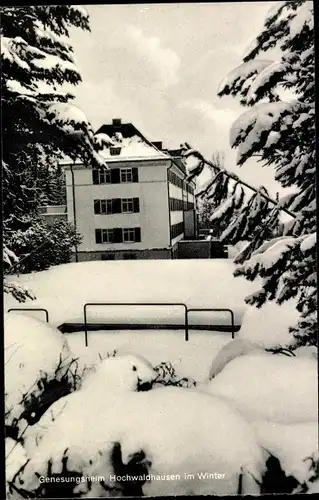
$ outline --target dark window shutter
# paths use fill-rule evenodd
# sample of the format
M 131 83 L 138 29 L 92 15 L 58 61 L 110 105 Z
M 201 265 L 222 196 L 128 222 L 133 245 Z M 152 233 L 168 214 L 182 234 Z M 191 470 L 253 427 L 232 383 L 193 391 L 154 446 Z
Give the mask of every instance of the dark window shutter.
M 96 243 L 102 243 L 101 231 L 100 229 L 96 229 L 95 232 L 95 239 Z
M 138 176 L 138 168 L 134 167 L 133 169 L 132 167 L 132 180 L 133 182 L 137 182 L 139 181 Z
M 135 242 L 141 242 L 141 229 L 138 227 L 134 228 L 135 230 Z
M 93 184 L 99 184 L 99 173 L 97 169 L 93 169 L 92 172 L 92 176 Z
M 123 242 L 122 228 L 114 228 L 113 232 L 114 236 L 114 243 L 119 243 Z
M 121 199 L 119 198 L 117 199 L 112 199 L 112 212 L 113 214 L 117 213 L 121 213 Z
M 99 200 L 94 200 L 94 214 L 100 214 L 101 212 L 100 208 L 100 204 Z
M 111 169 L 111 183 L 120 183 L 120 169 L 118 168 L 113 168 L 115 169 Z
M 140 212 L 139 202 L 139 198 L 133 198 L 133 211 L 136 213 Z

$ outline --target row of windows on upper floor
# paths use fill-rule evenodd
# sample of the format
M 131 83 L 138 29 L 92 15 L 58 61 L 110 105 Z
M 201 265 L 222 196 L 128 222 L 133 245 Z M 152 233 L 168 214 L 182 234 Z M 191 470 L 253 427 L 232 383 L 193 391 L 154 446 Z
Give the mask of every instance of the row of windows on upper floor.
M 119 228 L 115 228 L 101 229 L 95 229 L 95 241 L 97 244 L 104 243 L 118 243 L 141 242 L 141 228 L 139 227 L 123 228 Z
M 173 184 L 182 189 L 186 189 L 190 194 L 194 194 L 194 190 L 193 186 L 189 183 L 178 177 L 174 172 L 168 171 L 168 181 Z
M 99 229 L 95 229 L 95 241 L 97 244 L 106 243 L 111 244 L 116 243 L 129 242 L 133 243 L 137 242 L 141 242 L 141 227 L 134 227 L 132 228 L 117 228 Z M 171 226 L 171 230 L 170 232 L 172 240 L 180 235 L 184 233 L 184 226 L 183 222 L 181 222 Z
M 125 213 L 140 213 L 140 207 L 139 198 L 115 198 L 113 199 L 102 199 L 94 200 L 94 214 L 99 215 L 105 215 Z M 171 211 L 182 211 L 187 210 L 194 209 L 194 203 L 181 200 L 182 199 L 169 198 L 169 207 Z
M 102 170 L 92 169 L 92 176 L 93 184 L 107 184 L 130 183 L 134 183 L 139 182 L 138 167 L 134 167 L 130 168 L 114 168 L 107 170 Z M 186 189 L 189 193 L 193 194 L 194 190 L 193 186 L 179 178 L 175 173 L 168 171 L 168 181 L 182 189 Z
M 184 223 L 182 222 L 175 224 L 171 226 L 171 238 L 172 240 L 178 236 L 184 233 Z
M 194 209 L 194 202 L 188 202 L 188 201 L 174 198 L 170 198 L 169 201 L 169 207 L 171 211 L 181 211 Z
M 109 214 L 130 213 L 139 213 L 140 209 L 139 198 L 117 198 L 113 199 L 104 199 L 94 200 L 94 214 L 101 215 Z

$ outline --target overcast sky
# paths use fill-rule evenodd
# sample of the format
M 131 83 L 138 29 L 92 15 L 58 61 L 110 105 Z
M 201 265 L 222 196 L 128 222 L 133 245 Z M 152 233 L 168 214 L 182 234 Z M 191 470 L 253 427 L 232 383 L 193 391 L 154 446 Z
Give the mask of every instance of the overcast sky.
M 95 129 L 115 118 L 132 123 L 151 140 L 162 141 L 166 147 L 177 147 L 186 141 L 203 152 L 209 159 L 216 150 L 226 152 L 226 167 L 235 170 L 235 152 L 229 149 L 229 127 L 242 110 L 233 98 L 217 98 L 217 89 L 220 82 L 227 73 L 241 63 L 242 54 L 261 29 L 266 15 L 274 2 L 243 2 L 188 4 L 181 3 L 161 4 L 95 5 L 85 6 L 90 17 L 91 33 L 74 30 L 71 35 L 71 42 L 74 48 L 77 65 L 84 81 L 73 91 L 76 96 L 75 104 L 84 111 Z M 271 169 L 262 168 L 253 161 L 241 168 L 241 177 L 257 186 L 265 183 L 272 191 L 277 190 Z

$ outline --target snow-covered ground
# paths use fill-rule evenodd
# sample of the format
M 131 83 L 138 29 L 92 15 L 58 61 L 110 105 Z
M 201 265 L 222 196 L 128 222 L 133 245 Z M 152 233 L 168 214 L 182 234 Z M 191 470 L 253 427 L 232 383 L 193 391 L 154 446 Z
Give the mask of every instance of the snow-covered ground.
M 11 452 L 6 464 L 11 477 L 22 464 L 25 451 L 31 460 L 23 474 L 25 485 L 32 489 L 40 486 L 34 472 L 45 474 L 47 460 L 52 458 L 56 471 L 60 471 L 65 448 L 69 448 L 69 467 L 86 475 L 108 476 L 109 485 L 114 470 L 110 463 L 114 442 L 120 443 L 122 473 L 126 475 L 138 466 L 153 474 L 180 474 L 182 481 L 153 481 L 141 486 L 144 494 L 156 495 L 189 494 L 237 494 L 238 476 L 242 464 L 260 481 L 268 451 L 279 458 L 286 473 L 311 486 L 308 456 L 317 458 L 316 362 L 311 349 L 302 348 L 295 358 L 265 353 L 264 348 L 287 345 L 291 342 L 287 328 L 297 320 L 293 301 L 280 306 L 270 303 L 259 309 L 244 304 L 244 297 L 259 285 L 232 276 L 233 265 L 230 260 L 181 261 L 93 262 L 58 266 L 47 271 L 11 278 L 21 284 L 27 285 L 38 297 L 36 301 L 25 303 L 26 307 L 46 307 L 49 312 L 51 326 L 45 324 L 41 313 L 8 313 L 6 320 L 6 346 L 15 350 L 6 373 L 6 386 L 10 401 L 19 409 L 21 405 L 19 394 L 38 381 L 37 371 L 54 372 L 60 348 L 66 340 L 70 359 L 78 358 L 78 373 L 83 374 L 84 367 L 94 372 L 99 364 L 111 362 L 107 358 L 116 351 L 116 358 L 126 354 L 143 356 L 155 368 L 166 362 L 176 370 L 176 380 L 186 377 L 197 382 L 197 386 L 191 389 L 170 388 L 159 386 L 146 394 L 131 392 L 120 397 L 112 390 L 106 377 L 95 383 L 94 373 L 87 373 L 76 392 L 61 398 L 42 416 L 39 425 L 45 420 L 49 422 L 37 444 L 33 441 L 37 424 L 29 426 L 25 435 L 29 440 L 24 450 L 19 444 Z M 236 314 L 236 323 L 242 326 L 233 345 L 230 333 L 190 329 L 189 341 L 185 342 L 183 330 L 115 330 L 88 332 L 88 347 L 85 346 L 83 331 L 63 335 L 53 328 L 65 322 L 83 322 L 83 304 L 90 301 L 105 302 L 139 301 L 152 302 L 185 302 L 188 307 L 231 307 Z M 183 323 L 183 311 L 167 308 L 134 311 L 129 309 L 89 310 L 89 321 L 139 322 Z M 252 340 L 260 351 L 248 353 L 234 359 L 230 356 L 227 363 L 216 362 L 221 368 L 212 381 L 207 381 L 213 361 L 224 356 L 224 346 L 230 352 L 239 341 L 248 346 Z M 98 483 L 88 493 L 86 485 L 74 484 L 84 499 L 104 492 Z M 227 473 L 229 482 L 198 478 L 197 473 Z M 135 362 L 137 381 L 153 370 L 146 364 L 145 371 Z M 125 370 L 113 370 L 116 388 L 120 379 L 125 383 Z M 244 492 L 255 493 L 256 483 L 250 480 L 244 484 Z M 229 323 L 228 315 L 222 314 L 213 317 L 217 324 Z M 12 297 L 5 296 L 5 308 L 20 306 Z M 50 413 L 55 406 L 59 410 L 51 427 Z M 195 474 L 195 481 L 185 480 L 184 473 Z M 64 401 L 74 402 L 64 415 Z M 136 457 L 142 450 L 145 456 L 136 466 Z M 29 315 L 42 318 L 43 322 L 34 321 Z M 201 321 L 207 322 L 209 318 L 205 314 Z M 6 444 L 13 448 L 9 438 Z
M 168 362 L 172 364 L 179 378 L 190 377 L 198 382 L 207 378 L 212 361 L 222 347 L 229 342 L 232 336 L 228 333 L 207 332 L 194 330 L 190 331 L 189 341 L 185 343 L 183 331 L 167 330 L 156 331 L 152 330 L 139 330 L 129 331 L 100 331 L 88 333 L 88 347 L 85 347 L 84 332 L 65 334 L 73 355 L 79 358 L 81 369 L 83 365 L 90 367 L 96 365 L 99 361 L 114 353 L 120 354 L 137 353 L 150 361 L 154 367 L 163 362 Z
M 65 322 L 83 322 L 83 305 L 89 302 L 137 302 L 184 303 L 190 308 L 232 308 L 235 314 L 235 324 L 240 324 L 246 307 L 244 297 L 257 289 L 259 283 L 251 283 L 242 278 L 233 278 L 234 265 L 230 259 L 202 260 L 198 259 L 190 261 L 186 260 L 151 260 L 125 261 L 103 261 L 65 264 L 53 267 L 46 271 L 17 276 L 13 276 L 8 279 L 26 286 L 33 291 L 37 299 L 28 303 L 25 307 L 46 308 L 49 312 L 51 325 L 58 326 Z M 131 322 L 140 323 L 184 324 L 184 310 L 180 307 L 145 307 L 104 307 L 88 307 L 88 322 L 101 321 L 109 323 L 127 323 Z M 191 324 L 230 324 L 230 313 L 211 313 L 190 313 L 189 320 Z M 13 307 L 23 307 L 12 296 L 5 296 L 5 309 Z M 26 313 L 42 319 L 43 313 Z

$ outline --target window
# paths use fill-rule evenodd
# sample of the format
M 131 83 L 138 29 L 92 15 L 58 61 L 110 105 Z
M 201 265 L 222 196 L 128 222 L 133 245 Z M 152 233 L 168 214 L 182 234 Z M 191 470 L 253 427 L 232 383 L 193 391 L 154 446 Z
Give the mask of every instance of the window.
M 122 213 L 130 213 L 134 212 L 134 203 L 133 198 L 124 198 L 121 200 L 122 206 Z
M 126 198 L 122 199 L 118 198 L 113 199 L 105 200 L 94 200 L 94 214 L 101 215 L 109 214 L 128 213 L 139 213 L 140 211 L 139 202 L 139 198 Z
M 94 213 L 97 214 L 111 214 L 112 212 L 112 200 L 94 200 Z
M 183 187 L 183 180 L 177 176 L 174 172 L 169 171 L 168 174 L 168 178 L 169 182 L 173 184 L 182 189 Z
M 123 241 L 126 242 L 135 242 L 135 232 L 134 228 L 124 228 L 123 231 Z
M 119 147 L 111 146 L 110 149 L 110 155 L 113 156 L 120 155 L 121 149 L 121 147 Z
M 132 169 L 130 168 L 121 169 L 121 182 L 133 182 Z
M 114 241 L 114 230 L 112 229 L 96 229 L 95 232 L 95 237 L 96 243 L 113 243 Z
M 173 211 L 182 211 L 183 209 L 183 201 L 181 199 L 171 198 L 170 199 L 170 210 Z
M 133 242 L 141 242 L 141 230 L 139 227 L 127 228 L 122 228 L 114 227 L 116 228 L 104 229 L 95 229 L 95 240 L 97 244 L 104 243 L 112 243 Z
M 122 169 L 113 167 L 108 170 L 104 170 L 92 169 L 92 180 L 94 185 L 101 184 L 106 184 L 108 183 L 115 184 L 123 182 L 138 182 L 138 168 L 135 167 L 131 168 L 124 168 Z
M 93 184 L 104 184 L 111 183 L 112 181 L 112 174 L 111 170 L 100 170 L 94 169 L 93 168 L 92 173 Z
M 123 231 L 123 242 L 141 242 L 141 230 L 139 227 L 135 227 L 133 228 L 124 228 Z
M 172 240 L 181 234 L 183 234 L 184 230 L 184 226 L 183 222 L 179 223 L 178 223 L 171 226 L 171 238 Z
M 111 172 L 108 170 L 104 170 L 102 171 L 98 171 L 99 180 L 99 184 L 103 184 L 110 183 L 111 181 Z

